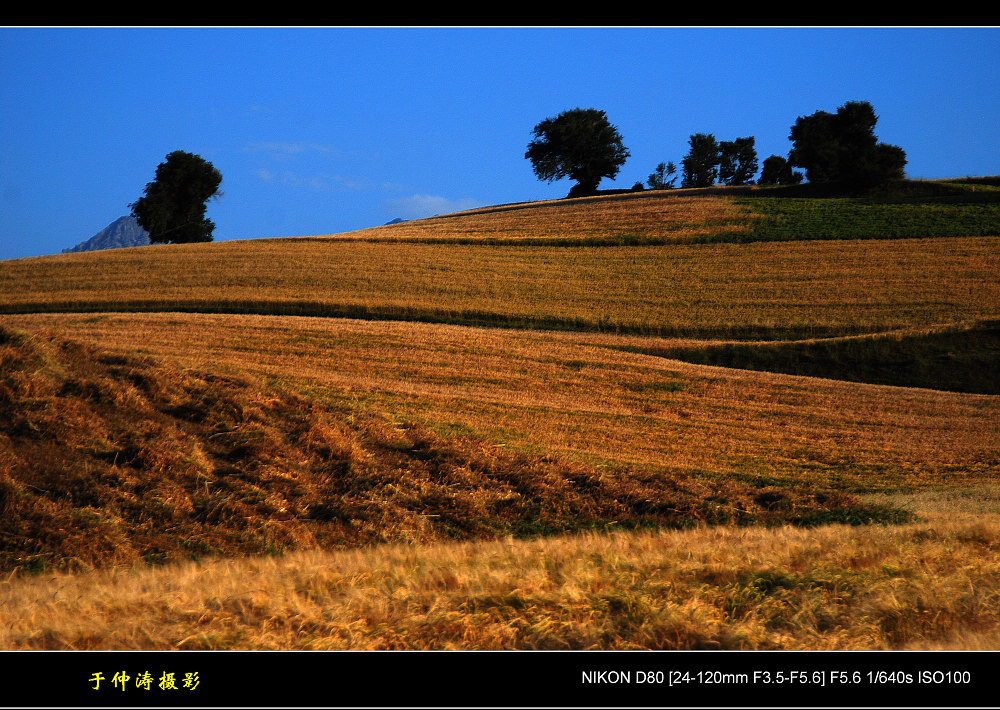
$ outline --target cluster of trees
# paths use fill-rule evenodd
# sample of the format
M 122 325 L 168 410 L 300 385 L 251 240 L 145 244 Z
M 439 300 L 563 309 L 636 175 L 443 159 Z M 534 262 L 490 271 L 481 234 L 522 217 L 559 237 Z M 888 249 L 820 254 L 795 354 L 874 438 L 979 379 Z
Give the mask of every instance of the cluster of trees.
M 809 182 L 838 183 L 851 187 L 867 189 L 889 180 L 903 177 L 906 160 L 905 152 L 899 147 L 879 142 L 874 133 L 877 117 L 871 104 L 867 102 L 848 102 L 839 108 L 835 114 L 819 111 L 809 116 L 799 118 L 791 130 L 790 140 L 794 143 L 787 160 L 790 164 L 804 168 Z
M 713 134 L 698 133 L 690 136 L 688 153 L 682 160 L 681 187 L 706 187 L 721 183 L 727 185 L 751 185 L 760 166 L 761 172 L 757 183 L 767 185 L 794 184 L 806 179 L 812 183 L 831 183 L 848 190 L 867 190 L 904 175 L 905 153 L 901 148 L 879 142 L 874 133 L 877 116 L 869 102 L 847 102 L 834 113 L 822 111 L 796 119 L 789 137 L 793 145 L 787 156 L 771 155 L 759 166 L 754 136 L 740 137 L 730 141 L 718 141 Z M 567 176 L 576 181 L 568 196 L 595 194 L 601 178 L 615 178 L 629 155 L 618 129 L 610 123 L 604 111 L 577 108 L 546 119 L 537 125 L 525 156 L 530 160 L 537 177 L 550 182 Z M 646 180 L 651 189 L 669 189 L 675 186 L 677 168 L 672 161 L 659 164 Z M 643 189 L 642 183 L 637 183 L 634 189 Z
M 763 162 L 759 184 L 795 184 L 805 178 L 812 183 L 834 183 L 846 189 L 865 190 L 902 176 L 907 157 L 901 148 L 879 142 L 873 131 L 878 118 L 869 102 L 847 102 L 834 113 L 819 111 L 796 120 L 789 137 L 793 144 L 787 158 L 773 154 Z M 536 124 L 525 155 L 539 178 L 550 182 L 566 177 L 576 181 L 568 196 L 594 195 L 602 178 L 614 179 L 630 155 L 617 128 L 610 123 L 604 110 L 575 108 Z M 197 155 L 175 150 L 156 169 L 155 180 L 147 184 L 144 195 L 130 206 L 134 217 L 153 243 L 211 242 L 215 224 L 205 216 L 207 200 L 218 196 L 223 176 L 212 164 Z M 731 185 L 751 185 L 759 167 L 753 135 L 728 141 L 717 141 L 713 134 L 698 133 L 690 136 L 688 154 L 682 159 L 681 187 L 708 187 L 719 183 Z M 669 189 L 675 186 L 677 169 L 673 162 L 660 163 L 646 181 L 651 189 Z M 805 175 L 792 167 L 804 168 Z M 644 189 L 638 182 L 634 189 Z
M 758 168 L 758 163 L 754 136 L 737 138 L 732 141 L 717 141 L 714 135 L 699 133 L 689 137 L 689 151 L 682 161 L 683 175 L 681 186 L 686 188 L 691 187 L 708 187 L 720 182 L 726 185 L 743 185 L 750 184 Z

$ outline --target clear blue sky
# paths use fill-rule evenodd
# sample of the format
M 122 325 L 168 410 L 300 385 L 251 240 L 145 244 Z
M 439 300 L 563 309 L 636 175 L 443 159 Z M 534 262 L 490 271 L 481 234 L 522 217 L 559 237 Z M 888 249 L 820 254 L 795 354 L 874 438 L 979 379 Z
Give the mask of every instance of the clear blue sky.
M 644 180 L 660 161 L 681 162 L 692 133 L 713 133 L 719 141 L 754 135 L 759 158 L 789 152 L 788 130 L 798 117 L 856 100 L 871 101 L 879 117 L 877 136 L 907 151 L 909 177 L 931 178 L 1000 173 L 1000 28 L 29 28 L 3 27 L 0 38 L 0 260 L 58 252 L 90 237 L 128 211 L 169 151 L 183 150 L 201 155 L 222 171 L 224 196 L 208 204 L 217 240 L 335 233 L 476 206 L 565 196 L 572 183 L 538 181 L 524 155 L 535 123 L 574 107 L 602 109 L 618 128 L 632 154 L 615 181 L 603 180 L 601 188 L 627 187 Z

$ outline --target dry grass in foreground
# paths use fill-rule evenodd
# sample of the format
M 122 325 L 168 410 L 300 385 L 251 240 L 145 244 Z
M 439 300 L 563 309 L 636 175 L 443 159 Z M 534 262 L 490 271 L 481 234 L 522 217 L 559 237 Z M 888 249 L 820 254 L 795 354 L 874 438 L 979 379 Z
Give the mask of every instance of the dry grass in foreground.
M 636 467 L 708 477 L 858 490 L 973 485 L 1000 477 L 1000 398 L 989 396 L 880 386 L 702 366 L 621 350 L 625 348 L 654 351 L 676 342 L 596 334 L 529 332 L 439 325 L 311 318 L 181 314 L 13 315 L 4 320 L 29 332 L 44 328 L 122 355 L 133 355 L 139 343 L 144 354 L 201 371 L 250 374 L 350 412 L 366 411 L 400 422 L 417 421 L 444 435 L 468 435 L 521 451 L 550 454 L 595 466 Z
M 213 555 L 239 556 L 297 549 L 332 549 L 390 541 L 424 543 L 453 539 L 487 539 L 511 535 L 520 537 L 592 529 L 687 527 L 701 523 L 813 525 L 830 521 L 861 523 L 906 519 L 897 509 L 864 505 L 854 496 L 824 487 L 699 479 L 686 474 L 617 467 L 599 468 L 546 455 L 510 452 L 488 440 L 439 435 L 424 426 L 357 410 L 335 410 L 302 396 L 247 379 L 169 367 L 149 357 L 111 353 L 46 334 L 0 330 L 0 570 L 29 571 L 171 561 Z
M 276 558 L 214 560 L 198 564 L 16 579 L 0 585 L 0 647 L 7 649 L 948 649 L 996 649 L 1000 644 L 1000 521 L 994 512 L 891 527 L 747 528 L 712 527 L 685 531 L 575 535 L 527 541 L 502 541 L 424 546 L 383 546 L 343 552 L 302 552 Z

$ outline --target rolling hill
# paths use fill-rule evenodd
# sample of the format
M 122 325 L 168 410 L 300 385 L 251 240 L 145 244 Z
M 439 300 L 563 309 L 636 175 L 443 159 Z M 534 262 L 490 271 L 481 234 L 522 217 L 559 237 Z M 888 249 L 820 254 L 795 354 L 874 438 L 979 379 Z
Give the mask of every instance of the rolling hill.
M 1000 639 L 1000 542 L 1000 406 L 995 375 L 1000 357 L 1000 190 L 993 180 L 907 184 L 869 198 L 814 196 L 800 188 L 643 192 L 497 206 L 340 234 L 88 252 L 0 262 L 0 569 L 13 576 L 2 602 L 28 620 L 0 628 L 0 645 L 9 648 L 992 648 Z M 31 605 L 42 572 L 78 598 L 68 618 Z M 112 585 L 126 566 L 151 592 L 140 600 Z M 259 595 L 226 586 L 251 575 Z M 113 616 L 96 600 L 120 598 Z M 346 571 L 316 575 L 316 564 Z

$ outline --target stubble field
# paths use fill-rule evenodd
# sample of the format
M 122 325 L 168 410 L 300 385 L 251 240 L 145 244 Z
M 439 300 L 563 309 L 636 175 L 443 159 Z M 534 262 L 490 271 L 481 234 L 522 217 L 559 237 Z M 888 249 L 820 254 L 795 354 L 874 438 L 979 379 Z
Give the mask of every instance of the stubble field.
M 993 370 L 993 322 L 1000 312 L 1000 237 L 988 226 L 949 235 L 934 221 L 924 237 L 873 234 L 764 239 L 762 229 L 790 229 L 747 196 L 650 195 L 505 207 L 340 235 L 117 250 L 0 262 L 0 410 L 0 502 L 4 508 L 3 648 L 994 648 L 1000 637 L 1000 399 L 973 372 Z M 855 363 L 877 352 L 905 377 L 895 385 L 850 380 L 828 354 L 849 348 Z M 770 348 L 792 346 L 811 376 L 770 372 Z M 737 345 L 749 351 L 742 369 L 703 364 L 705 351 Z M 961 370 L 964 392 L 927 386 L 933 371 Z M 941 336 L 951 357 L 920 347 Z M 979 195 L 976 220 L 997 214 Z M 985 334 L 974 351 L 957 333 Z

